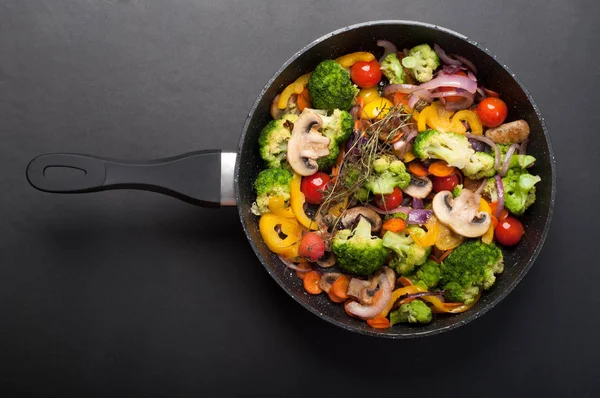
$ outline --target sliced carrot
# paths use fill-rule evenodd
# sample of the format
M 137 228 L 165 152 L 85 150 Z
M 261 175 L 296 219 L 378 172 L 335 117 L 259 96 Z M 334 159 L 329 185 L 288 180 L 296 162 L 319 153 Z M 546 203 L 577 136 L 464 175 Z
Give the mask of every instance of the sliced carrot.
M 304 262 L 297 265 L 301 270 L 312 270 L 312 266 L 306 262 Z M 309 271 L 300 271 L 296 270 L 296 274 L 299 278 L 303 280 L 306 275 L 306 273 Z
M 344 300 L 348 298 L 347 292 L 350 279 L 349 277 L 345 275 L 341 275 L 341 276 L 337 278 L 333 284 L 332 283 L 330 292 L 333 292 L 334 295 Z
M 397 283 L 405 287 L 413 285 L 413 284 L 408 278 L 404 277 L 401 277 L 397 279 Z
M 444 307 L 451 308 L 456 308 L 461 306 L 465 304 L 459 302 L 453 303 L 445 302 L 444 305 Z
M 329 297 L 331 301 L 332 301 L 335 303 L 341 303 L 345 302 L 347 298 L 343 298 L 336 295 L 333 291 L 334 290 L 330 290 L 328 294 Z
M 444 161 L 436 161 L 429 166 L 428 171 L 431 174 L 438 177 L 445 177 L 449 176 L 454 173 L 455 168 L 450 166 Z
M 383 225 L 383 229 L 393 232 L 399 232 L 405 229 L 406 225 L 406 223 L 403 219 L 399 218 L 394 218 L 387 220 Z
M 494 229 L 495 229 L 499 221 L 498 222 L 498 218 L 496 218 L 493 214 L 491 217 L 491 223 Z
M 393 94 L 393 96 L 392 101 L 395 106 L 402 105 L 408 106 L 408 95 L 410 94 L 397 92 Z
M 428 171 L 427 170 L 421 163 L 416 161 L 413 161 L 409 163 L 408 168 L 410 172 L 414 175 L 418 177 L 424 177 L 428 175 Z
M 505 208 L 503 208 L 501 212 L 499 217 L 497 217 L 498 221 L 503 221 L 508 217 L 509 213 L 507 209 Z M 495 215 L 497 211 L 497 205 L 498 205 L 497 201 L 495 201 L 490 203 L 489 204 L 493 215 L 494 214 Z
M 304 88 L 304 90 L 298 95 L 297 102 L 298 108 L 301 112 L 306 108 L 310 108 L 311 105 L 310 100 L 310 95 L 308 89 L 309 88 Z
M 322 289 L 319 287 L 320 275 L 317 271 L 311 271 L 307 272 L 304 278 L 304 287 L 306 291 L 310 294 L 316 295 L 322 293 Z
M 376 316 L 375 318 L 367 320 L 367 324 L 373 328 L 378 329 L 386 329 L 390 327 L 390 322 L 386 317 L 380 316 Z

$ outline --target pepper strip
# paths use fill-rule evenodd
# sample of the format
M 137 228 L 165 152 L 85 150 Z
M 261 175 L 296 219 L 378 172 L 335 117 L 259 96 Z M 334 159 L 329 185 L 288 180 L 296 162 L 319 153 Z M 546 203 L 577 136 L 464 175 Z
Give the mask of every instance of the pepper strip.
M 282 217 L 290 219 L 294 219 L 295 215 L 290 206 L 286 207 L 285 205 L 285 201 L 282 196 L 276 196 L 270 198 L 268 205 L 269 210 L 276 215 Z
M 261 216 L 259 223 L 259 230 L 264 241 L 268 248 L 273 252 L 288 258 L 294 258 L 298 256 L 298 248 L 302 233 L 302 229 L 296 220 L 283 217 L 270 213 L 266 213 Z M 281 232 L 287 236 L 282 239 L 279 233 L 275 229 L 279 225 Z
M 358 62 L 369 62 L 375 59 L 375 57 L 372 53 L 366 52 L 354 52 L 337 58 L 334 60 L 338 63 L 344 68 L 349 68 Z
M 296 219 L 301 225 L 310 230 L 317 230 L 318 228 L 317 223 L 310 219 L 306 214 L 304 210 L 305 197 L 301 190 L 301 181 L 302 177 L 298 174 L 294 172 L 294 176 L 292 177 L 290 189 L 290 206 L 295 215 Z
M 482 124 L 477 113 L 473 111 L 469 110 L 462 110 L 457 112 L 456 112 L 452 118 L 452 131 L 454 132 L 463 134 L 466 133 L 466 129 L 462 122 L 463 121 L 468 122 L 472 134 L 477 135 L 483 135 L 483 129 Z
M 278 109 L 286 109 L 290 97 L 294 94 L 301 94 L 307 85 L 312 72 L 300 76 L 297 80 L 296 80 L 285 88 L 280 95 L 278 102 Z

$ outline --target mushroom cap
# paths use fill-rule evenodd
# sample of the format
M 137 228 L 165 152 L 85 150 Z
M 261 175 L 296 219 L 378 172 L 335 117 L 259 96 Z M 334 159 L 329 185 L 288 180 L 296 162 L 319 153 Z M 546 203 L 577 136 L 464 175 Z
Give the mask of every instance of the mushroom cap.
M 322 125 L 322 120 L 319 114 L 309 109 L 305 109 L 300 115 L 294 124 L 287 149 L 287 159 L 294 171 L 301 176 L 308 176 L 318 172 L 317 158 L 329 155 L 329 145 L 330 139 L 318 132 L 318 128 Z
M 280 96 L 281 95 L 277 95 L 272 102 L 270 109 L 271 116 L 276 120 L 281 118 L 285 114 L 300 114 L 299 110 L 297 106 L 297 100 L 298 94 L 292 94 L 288 100 L 287 107 L 284 109 L 279 109 L 278 104 Z
M 432 203 L 432 207 L 435 215 L 440 222 L 459 234 L 465 237 L 473 238 L 481 236 L 487 231 L 492 220 L 487 212 L 479 212 L 480 196 L 468 190 L 463 190 L 461 194 L 454 200 L 450 191 L 442 191 L 435 195 Z
M 411 175 L 410 184 L 401 191 L 409 195 L 414 198 L 424 199 L 429 195 L 433 188 L 432 181 L 427 177 L 417 177 Z
M 375 233 L 379 231 L 382 225 L 382 221 L 380 215 L 372 209 L 362 206 L 357 206 L 359 207 L 354 207 L 345 211 L 341 218 L 342 225 L 347 228 L 351 228 L 359 221 L 359 217 L 365 217 L 371 224 L 371 232 Z
M 333 273 L 326 273 L 322 275 L 319 281 L 319 287 L 324 291 L 328 294 L 330 290 L 332 285 L 342 274 L 341 273 L 337 273 L 331 272 Z

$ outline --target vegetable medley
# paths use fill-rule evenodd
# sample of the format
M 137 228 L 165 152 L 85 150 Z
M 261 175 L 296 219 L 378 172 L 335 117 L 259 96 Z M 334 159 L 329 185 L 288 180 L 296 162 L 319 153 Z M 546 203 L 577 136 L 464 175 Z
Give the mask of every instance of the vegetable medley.
M 486 88 L 477 80 L 477 67 L 461 55 L 448 55 L 438 46 L 425 43 L 400 52 L 390 41 L 378 40 L 385 53 L 378 59 L 370 52 L 357 52 L 319 63 L 313 71 L 298 78 L 274 98 L 271 108 L 272 120 L 263 129 L 259 138 L 260 155 L 266 165 L 255 181 L 257 198 L 251 210 L 259 217 L 259 230 L 268 248 L 302 279 L 307 294 L 327 294 L 333 303 L 343 304 L 347 315 L 366 321 L 371 328 L 388 328 L 398 323 L 422 324 L 431 322 L 434 314 L 452 314 L 466 311 L 476 303 L 484 291 L 491 288 L 504 267 L 501 247 L 517 245 L 525 231 L 518 218 L 535 202 L 535 186 L 541 179 L 529 172 L 536 159 L 526 153 L 530 125 L 524 120 L 507 120 L 508 109 L 500 94 Z

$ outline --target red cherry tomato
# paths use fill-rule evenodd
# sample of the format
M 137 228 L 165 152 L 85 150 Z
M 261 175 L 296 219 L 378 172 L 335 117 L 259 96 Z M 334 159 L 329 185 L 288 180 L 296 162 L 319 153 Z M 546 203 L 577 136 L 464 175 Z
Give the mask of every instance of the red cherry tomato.
M 368 88 L 373 87 L 377 85 L 381 79 L 382 75 L 379 64 L 377 60 L 374 60 L 369 62 L 360 61 L 355 63 L 351 68 L 350 72 L 352 81 L 360 87 L 363 88 Z
M 510 246 L 514 245 L 519 242 L 522 237 L 524 233 L 524 229 L 520 221 L 512 216 L 507 216 L 503 221 L 499 221 L 495 229 L 495 236 L 499 243 L 505 246 Z
M 374 201 L 375 205 L 381 209 L 386 210 L 390 210 L 399 207 L 403 199 L 403 195 L 401 190 L 397 186 L 391 194 L 375 195 Z
M 446 101 L 451 102 L 457 102 L 463 99 L 465 97 L 457 96 L 446 96 L 448 97 L 444 97 Z M 454 87 L 440 87 L 439 86 L 438 91 L 443 92 L 455 91 L 457 89 Z M 467 77 L 467 75 L 463 70 L 456 72 L 455 75 L 459 75 L 462 76 Z
M 330 177 L 326 173 L 318 172 L 310 176 L 302 177 L 301 187 L 301 191 L 305 196 L 306 201 L 311 204 L 320 204 L 323 199 L 323 193 L 322 191 L 330 180 Z
M 323 238 L 314 232 L 308 232 L 303 236 L 298 249 L 298 254 L 301 256 L 306 258 L 311 261 L 315 261 L 324 256 L 325 248 L 325 243 Z
M 459 180 L 457 174 L 452 174 L 445 177 L 433 177 L 433 188 L 434 192 L 448 191 L 452 191 L 458 184 Z
M 477 112 L 481 121 L 483 125 L 491 128 L 496 127 L 502 124 L 506 119 L 508 110 L 505 102 L 498 98 L 491 97 L 487 97 L 478 104 L 477 108 Z

